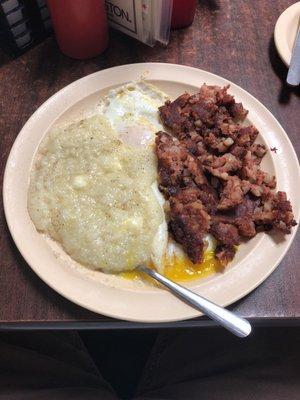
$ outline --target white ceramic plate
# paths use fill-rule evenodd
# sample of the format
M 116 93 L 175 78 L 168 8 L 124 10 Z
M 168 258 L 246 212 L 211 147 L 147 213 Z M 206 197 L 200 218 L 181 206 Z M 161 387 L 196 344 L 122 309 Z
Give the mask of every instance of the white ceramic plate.
M 35 153 L 42 138 L 53 125 L 80 118 L 93 110 L 99 98 L 107 93 L 110 88 L 141 77 L 146 74 L 148 80 L 159 87 L 173 98 L 185 91 L 196 92 L 202 83 L 221 85 L 231 84 L 230 92 L 250 110 L 249 119 L 254 123 L 261 133 L 260 139 L 269 147 L 277 147 L 277 153 L 269 152 L 263 161 L 263 168 L 277 176 L 278 188 L 287 192 L 294 208 L 295 218 L 299 221 L 300 207 L 300 177 L 298 161 L 293 148 L 284 130 L 268 110 L 257 100 L 238 86 L 220 77 L 204 71 L 189 67 L 170 64 L 146 63 L 120 66 L 95 73 L 76 81 L 55 94 L 38 109 L 27 122 L 19 134 L 11 151 L 6 167 L 4 183 L 4 200 L 5 212 L 9 228 L 16 244 L 26 261 L 42 280 L 66 298 L 92 311 L 125 320 L 149 322 L 162 322 L 186 319 L 199 316 L 199 312 L 186 305 L 166 291 L 141 282 L 131 281 L 97 272 L 88 271 L 69 258 L 58 245 L 40 234 L 35 229 L 27 212 L 27 193 L 30 171 Z M 234 302 L 247 294 L 262 282 L 277 266 L 287 251 L 297 230 L 293 229 L 292 234 L 280 241 L 278 237 L 265 234 L 259 234 L 245 245 L 241 245 L 233 262 L 224 272 L 204 279 L 185 284 L 196 292 L 224 306 Z
M 276 23 L 274 33 L 274 38 L 276 47 L 279 54 L 283 62 L 289 67 L 293 48 L 298 28 L 299 28 L 300 10 L 300 2 L 297 2 L 288 8 L 281 14 Z

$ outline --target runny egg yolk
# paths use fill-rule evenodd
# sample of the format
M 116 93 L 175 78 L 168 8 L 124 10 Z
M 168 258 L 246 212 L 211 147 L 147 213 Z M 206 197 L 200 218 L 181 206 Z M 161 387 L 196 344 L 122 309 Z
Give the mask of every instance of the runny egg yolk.
M 218 260 L 215 258 L 213 250 L 207 250 L 204 255 L 204 259 L 202 263 L 194 264 L 185 256 L 178 255 L 174 254 L 171 256 L 167 256 L 164 261 L 164 276 L 176 282 L 190 281 L 206 277 L 218 272 L 222 272 L 223 268 Z M 144 279 L 144 275 L 137 271 L 130 271 L 122 273 L 121 272 L 121 276 L 127 279 L 137 280 Z

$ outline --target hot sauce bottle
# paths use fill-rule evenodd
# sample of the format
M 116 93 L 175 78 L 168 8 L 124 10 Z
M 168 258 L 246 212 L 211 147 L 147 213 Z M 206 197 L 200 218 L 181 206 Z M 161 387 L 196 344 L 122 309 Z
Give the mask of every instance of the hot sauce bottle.
M 107 48 L 108 42 L 108 26 L 104 0 L 47 0 L 48 5 L 57 41 L 60 48 L 63 53 L 70 57 L 78 59 L 85 59 L 94 57 L 101 53 Z

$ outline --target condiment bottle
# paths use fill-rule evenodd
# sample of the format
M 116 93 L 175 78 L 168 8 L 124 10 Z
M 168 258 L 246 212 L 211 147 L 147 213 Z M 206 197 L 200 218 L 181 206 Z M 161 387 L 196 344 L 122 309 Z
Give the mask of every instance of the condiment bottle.
M 171 28 L 173 29 L 177 29 L 186 27 L 192 24 L 194 17 L 196 9 L 197 4 L 197 0 L 173 0 L 173 8 L 172 13 Z
M 94 57 L 101 53 L 107 48 L 108 42 L 108 26 L 104 0 L 47 0 L 48 5 L 57 41 L 62 52 L 68 56 L 77 59 L 85 59 Z

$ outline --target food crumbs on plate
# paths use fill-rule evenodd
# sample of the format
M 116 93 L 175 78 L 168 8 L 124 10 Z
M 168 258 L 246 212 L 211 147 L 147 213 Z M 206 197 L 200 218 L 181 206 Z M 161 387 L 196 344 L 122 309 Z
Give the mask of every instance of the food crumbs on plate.
M 165 258 L 164 267 L 164 276 L 176 282 L 192 281 L 197 279 L 206 277 L 218 272 L 222 272 L 223 268 L 218 260 L 215 258 L 213 249 L 205 252 L 204 258 L 203 262 L 198 264 L 194 264 L 186 257 L 177 255 L 169 256 Z M 145 280 L 145 274 L 143 274 L 137 271 L 129 271 L 119 274 L 124 278 L 132 280 Z M 152 281 L 151 278 L 146 277 Z

